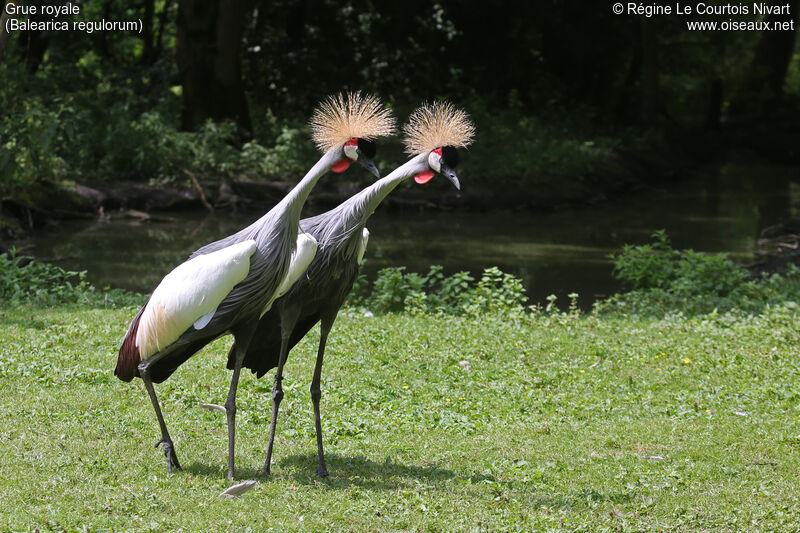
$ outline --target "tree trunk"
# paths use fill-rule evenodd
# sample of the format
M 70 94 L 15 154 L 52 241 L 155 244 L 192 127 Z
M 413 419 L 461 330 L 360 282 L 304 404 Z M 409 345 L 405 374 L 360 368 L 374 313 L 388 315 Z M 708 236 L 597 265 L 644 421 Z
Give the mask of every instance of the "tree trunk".
M 655 29 L 651 20 L 643 17 L 641 26 L 642 32 L 642 117 L 644 125 L 650 125 L 655 121 L 658 102 L 658 64 L 657 43 Z
M 241 76 L 240 50 L 243 30 L 243 0 L 180 0 L 178 9 L 176 57 L 183 89 L 182 129 L 193 130 L 200 126 L 208 119 L 219 121 L 232 120 L 237 124 L 241 138 L 250 138 L 251 126 Z
M 144 0 L 143 33 L 143 49 L 141 59 L 142 64 L 151 64 L 154 59 L 154 13 L 155 9 L 154 0 Z
M 719 129 L 721 120 L 721 115 L 723 103 L 723 82 L 719 77 L 715 77 L 710 81 L 709 92 L 709 101 L 706 119 L 706 129 L 716 130 Z
M 794 20 L 794 30 L 785 31 L 767 30 L 762 32 L 756 46 L 748 74 L 743 84 L 743 92 L 737 95 L 731 104 L 730 110 L 734 114 L 756 113 L 766 111 L 774 111 L 779 105 L 783 96 L 783 88 L 794 49 L 798 23 L 798 12 L 800 8 L 800 1 L 793 0 L 790 4 L 790 14 L 769 15 L 766 19 L 772 25 Z
M 36 73 L 43 60 L 49 44 L 49 36 L 48 32 L 33 30 L 27 30 L 19 32 L 18 43 L 22 43 L 21 50 L 23 54 L 23 58 L 29 73 L 32 74 Z M 44 21 L 41 15 L 30 16 L 30 20 Z
M 6 23 L 8 16 L 5 11 L 6 0 L 0 1 L 0 6 L 2 6 L 2 11 L 0 11 L 0 61 L 2 61 L 4 57 L 9 38 L 9 34 L 5 31 Z
M 110 55 L 108 43 L 107 32 L 101 31 L 97 34 L 96 47 L 98 54 L 103 58 L 109 58 Z M 111 17 L 111 0 L 104 0 L 102 7 L 103 9 L 103 18 L 106 20 L 113 20 Z

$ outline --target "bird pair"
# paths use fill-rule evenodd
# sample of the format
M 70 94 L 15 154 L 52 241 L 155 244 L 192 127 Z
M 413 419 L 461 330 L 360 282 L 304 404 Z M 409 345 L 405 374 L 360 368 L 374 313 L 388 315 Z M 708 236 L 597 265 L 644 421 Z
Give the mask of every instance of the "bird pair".
M 153 387 L 166 379 L 184 362 L 212 340 L 231 332 L 235 341 L 228 355 L 228 368 L 234 370 L 224 410 L 228 420 L 228 478 L 234 478 L 236 391 L 242 366 L 262 377 L 269 369 L 277 367 L 272 393 L 272 416 L 264 473 L 269 475 L 278 409 L 284 394 L 281 387 L 283 368 L 289 351 L 318 321 L 321 325 L 320 341 L 311 389 L 318 448 L 318 475 L 327 475 L 322 442 L 319 404 L 321 395 L 319 384 L 326 340 L 340 308 L 355 281 L 370 235 L 364 224 L 385 197 L 401 182 L 412 177 L 422 185 L 439 172 L 458 188 L 456 147 L 468 146 L 475 131 L 467 114 L 446 103 L 434 103 L 415 110 L 404 129 L 406 149 L 415 156 L 386 176 L 326 213 L 300 221 L 300 211 L 311 189 L 326 171 L 343 172 L 355 161 L 377 174 L 373 161 L 376 138 L 391 134 L 396 124 L 388 109 L 375 97 L 354 93 L 328 98 L 315 111 L 310 122 L 314 141 L 324 155 L 292 190 L 263 217 L 237 233 L 200 248 L 165 277 L 131 323 L 120 349 L 115 375 L 127 382 L 139 375 L 151 399 L 163 435 L 157 445 L 163 445 L 169 473 L 180 466 Z

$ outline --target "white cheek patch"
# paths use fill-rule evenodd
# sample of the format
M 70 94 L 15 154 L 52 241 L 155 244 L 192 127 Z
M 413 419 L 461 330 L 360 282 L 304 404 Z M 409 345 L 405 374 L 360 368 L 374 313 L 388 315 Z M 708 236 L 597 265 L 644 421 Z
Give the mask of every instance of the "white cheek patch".
M 344 154 L 350 159 L 354 161 L 358 161 L 358 146 L 354 144 L 352 145 L 344 145 Z
M 431 152 L 428 157 L 428 163 L 431 169 L 438 173 L 441 171 L 441 156 L 435 152 Z

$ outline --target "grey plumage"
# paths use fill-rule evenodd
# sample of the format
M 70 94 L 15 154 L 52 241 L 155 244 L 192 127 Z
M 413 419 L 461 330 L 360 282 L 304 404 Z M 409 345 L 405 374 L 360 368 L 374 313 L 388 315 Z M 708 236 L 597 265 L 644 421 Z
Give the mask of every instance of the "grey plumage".
M 350 291 L 358 273 L 357 255 L 366 222 L 387 195 L 402 182 L 417 173 L 428 168 L 424 154 L 414 158 L 391 173 L 353 196 L 335 208 L 319 215 L 300 220 L 300 228 L 314 237 L 318 244 L 317 252 L 306 273 L 287 294 L 277 300 L 271 309 L 260 320 L 242 366 L 250 369 L 260 377 L 278 365 L 280 342 L 280 311 L 289 307 L 300 307 L 299 321 L 291 336 L 290 349 L 319 321 L 322 314 L 336 314 Z M 235 344 L 229 352 L 228 368 L 232 368 Z
M 281 369 L 290 349 L 296 345 L 317 322 L 321 322 L 321 337 L 311 390 L 314 406 L 319 460 L 317 475 L 327 475 L 322 442 L 319 409 L 319 380 L 327 335 L 357 276 L 359 266 L 358 255 L 362 237 L 362 231 L 368 219 L 386 196 L 400 183 L 418 173 L 430 170 L 427 153 L 418 155 L 385 177 L 328 212 L 300 221 L 300 228 L 314 237 L 318 244 L 317 253 L 304 276 L 283 296 L 276 301 L 272 309 L 261 318 L 241 364 L 260 377 L 274 367 Z M 237 348 L 235 344 L 229 353 L 228 368 L 232 368 Z M 272 446 L 270 442 L 265 470 L 268 472 Z M 453 179 L 458 183 L 453 171 Z
M 371 160 L 374 138 L 391 132 L 395 125 L 391 114 L 374 96 L 351 93 L 329 98 L 316 109 L 312 118 L 312 137 L 319 146 L 325 146 L 323 155 L 296 187 L 272 209 L 257 221 L 233 235 L 198 249 L 188 261 L 168 274 L 155 290 L 162 296 L 152 298 L 135 317 L 122 343 L 115 373 L 122 380 L 129 381 L 138 375 L 143 381 L 156 413 L 162 435 L 158 445 L 163 445 L 169 472 L 180 467 L 153 386 L 170 376 L 175 369 L 212 340 L 227 333 L 233 333 L 236 347 L 231 383 L 224 408 L 228 423 L 228 478 L 234 477 L 235 399 L 242 362 L 260 317 L 275 298 L 295 277 L 289 277 L 291 256 L 297 246 L 300 213 L 310 191 L 322 175 L 330 169 L 341 173 L 355 161 L 377 174 L 377 170 Z M 302 258 L 296 265 L 307 265 L 316 244 L 303 239 Z M 146 347 L 139 351 L 140 320 L 144 326 L 141 331 Z M 277 399 L 273 408 L 273 428 L 277 410 Z M 200 257 L 215 251 L 221 251 L 213 257 Z
M 342 155 L 342 147 L 330 149 L 289 194 L 263 217 L 237 234 L 202 248 L 195 252 L 191 257 L 250 239 L 255 241 L 256 248 L 250 259 L 249 271 L 244 280 L 237 284 L 218 306 L 209 323 L 201 329 L 190 327 L 174 342 L 160 352 L 150 356 L 140 363 L 135 338 L 142 311 L 137 314 L 123 342 L 115 374 L 128 382 L 133 376 L 131 364 L 136 364 L 135 373 L 142 378 L 156 413 L 162 435 L 158 445 L 163 445 L 169 471 L 180 466 L 152 384 L 165 380 L 181 364 L 212 340 L 228 332 L 232 333 L 239 347 L 230 388 L 225 406 L 228 422 L 229 443 L 228 450 L 228 478 L 234 477 L 235 397 L 243 357 L 262 312 L 279 287 L 288 270 L 291 254 L 296 244 L 301 209 L 310 191 L 319 179 Z
M 257 321 L 264 308 L 287 272 L 290 258 L 296 243 L 301 209 L 311 189 L 316 182 L 341 155 L 341 148 L 331 150 L 323 156 L 300 183 L 278 204 L 251 225 L 230 236 L 202 247 L 191 254 L 190 258 L 209 253 L 249 239 L 255 240 L 257 249 L 250 260 L 250 271 L 245 279 L 238 284 L 220 304 L 208 325 L 200 330 L 191 328 L 186 332 L 150 365 L 151 380 L 155 383 L 160 383 L 167 379 L 180 365 L 210 342 L 231 331 L 236 336 L 236 330 L 245 331 L 252 326 L 250 322 Z

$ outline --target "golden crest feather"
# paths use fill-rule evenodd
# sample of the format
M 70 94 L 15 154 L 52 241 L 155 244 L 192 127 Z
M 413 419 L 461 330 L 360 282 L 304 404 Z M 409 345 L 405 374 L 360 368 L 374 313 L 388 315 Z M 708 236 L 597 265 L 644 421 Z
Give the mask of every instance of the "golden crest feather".
M 395 131 L 396 121 L 390 109 L 385 106 L 378 97 L 357 91 L 330 96 L 320 103 L 314 111 L 309 123 L 312 130 L 312 139 L 320 151 L 325 152 L 334 147 L 343 145 L 353 137 L 368 140 L 372 140 L 378 137 L 390 135 Z
M 428 152 L 437 148 L 446 146 L 465 147 L 471 143 L 475 133 L 475 128 L 468 114 L 461 109 L 457 108 L 448 102 L 432 102 L 421 106 L 414 111 L 403 128 L 405 136 L 404 141 L 406 152 L 413 155 Z

